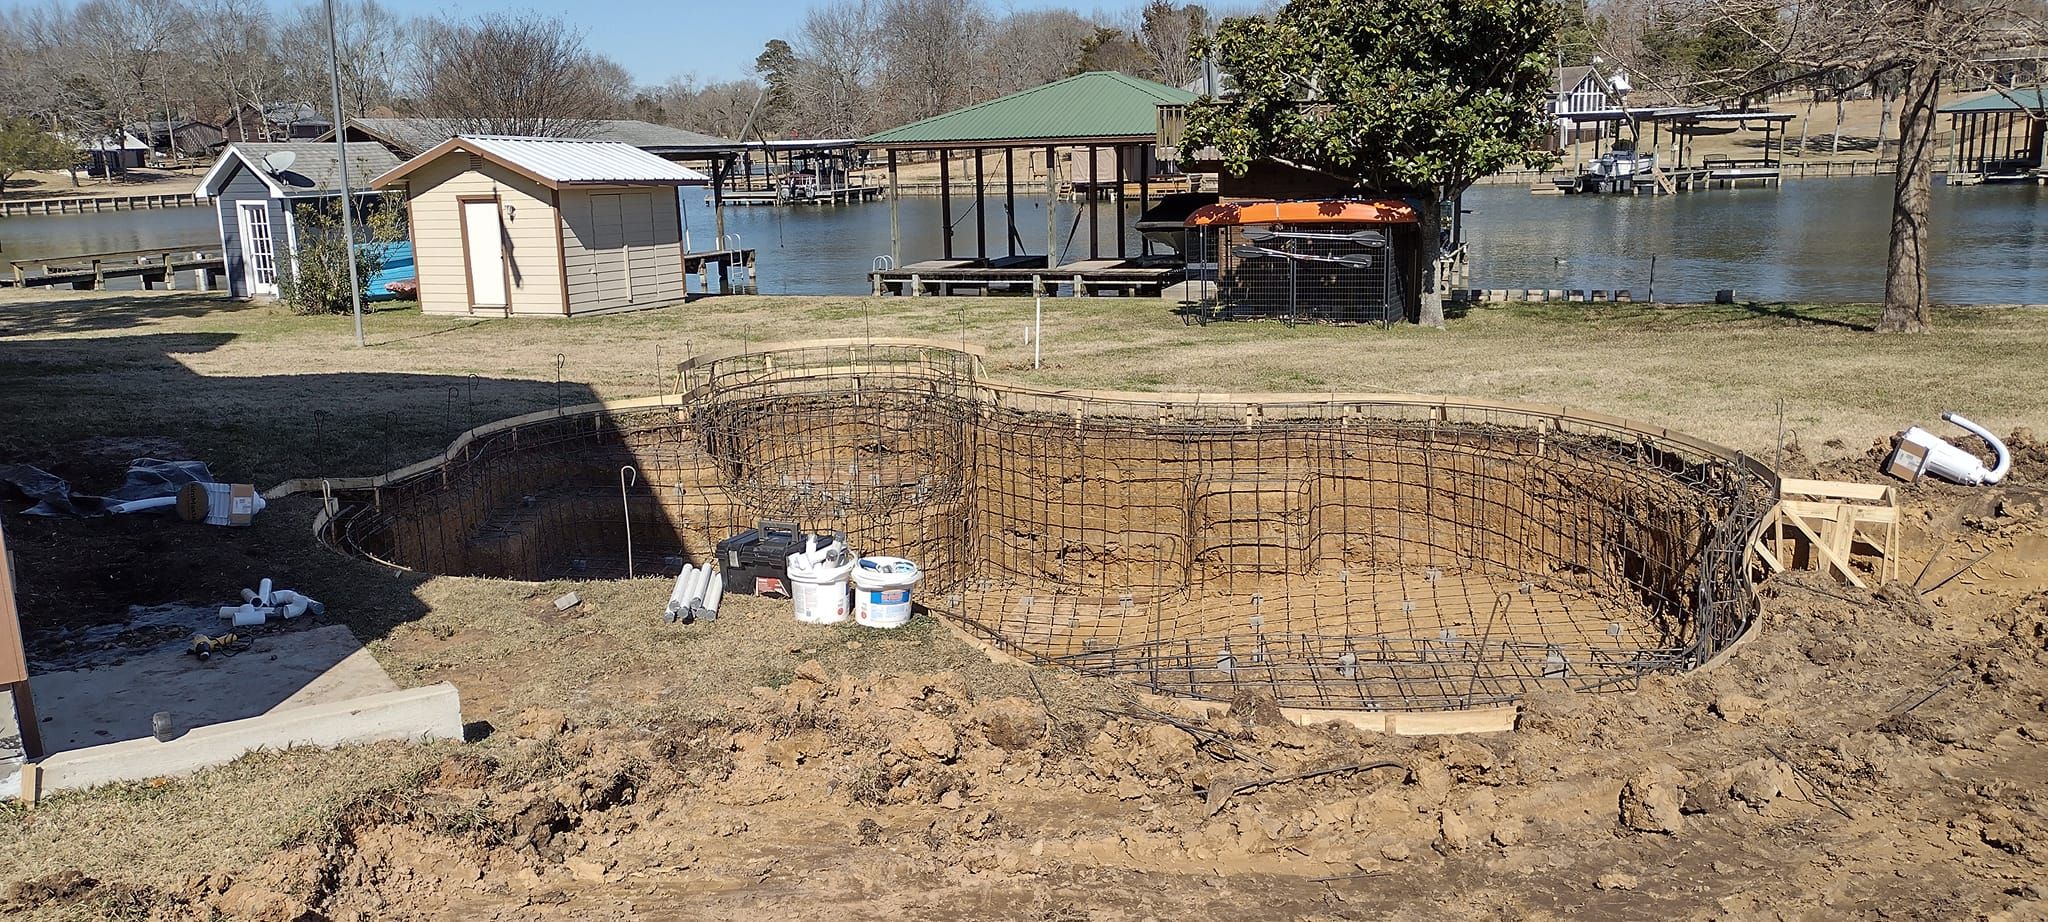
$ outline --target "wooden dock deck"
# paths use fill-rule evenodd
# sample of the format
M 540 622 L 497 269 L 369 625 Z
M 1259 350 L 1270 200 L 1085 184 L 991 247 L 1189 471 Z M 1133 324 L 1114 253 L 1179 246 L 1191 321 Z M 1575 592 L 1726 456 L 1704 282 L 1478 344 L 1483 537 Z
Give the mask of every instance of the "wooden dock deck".
M 179 273 L 195 272 L 198 291 L 218 288 L 226 266 L 219 247 L 193 250 L 163 250 L 129 251 L 62 257 L 13 260 L 8 262 L 6 275 L 0 278 L 0 284 L 16 287 L 40 287 L 66 285 L 79 290 L 103 289 L 108 279 L 139 278 L 145 291 L 157 284 L 176 291 Z
M 0 217 L 106 212 L 189 207 L 205 204 L 193 192 L 132 195 L 86 196 L 0 201 Z
M 871 288 L 874 295 L 942 296 L 1003 294 L 1057 296 L 1062 289 L 1076 297 L 1113 296 L 1136 297 L 1159 297 L 1164 290 L 1185 278 L 1185 269 L 1171 258 L 1131 259 L 1085 259 L 1048 268 L 1043 256 L 1015 256 L 982 261 L 973 259 L 933 259 L 870 272 Z

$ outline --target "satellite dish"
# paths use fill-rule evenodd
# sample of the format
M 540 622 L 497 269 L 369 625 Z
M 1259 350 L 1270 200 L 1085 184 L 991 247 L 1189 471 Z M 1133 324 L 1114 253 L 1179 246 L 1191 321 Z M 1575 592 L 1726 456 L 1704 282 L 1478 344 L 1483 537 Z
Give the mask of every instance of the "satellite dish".
M 263 159 L 264 167 L 273 175 L 281 173 L 289 169 L 296 162 L 296 152 L 289 150 L 279 150 L 266 155 Z

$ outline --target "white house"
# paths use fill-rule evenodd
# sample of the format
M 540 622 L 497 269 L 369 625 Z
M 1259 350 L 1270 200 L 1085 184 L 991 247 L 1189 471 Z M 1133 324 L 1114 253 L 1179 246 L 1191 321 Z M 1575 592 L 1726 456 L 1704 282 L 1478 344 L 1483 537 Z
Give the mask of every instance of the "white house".
M 1553 96 L 1549 110 L 1555 123 L 1554 143 L 1559 147 L 1598 136 L 1600 128 L 1598 123 L 1571 119 L 1572 115 L 1612 111 L 1624 107 L 1624 97 L 1629 88 L 1626 76 L 1618 69 L 1610 76 L 1601 74 L 1597 60 L 1594 65 L 1554 68 L 1552 79 Z

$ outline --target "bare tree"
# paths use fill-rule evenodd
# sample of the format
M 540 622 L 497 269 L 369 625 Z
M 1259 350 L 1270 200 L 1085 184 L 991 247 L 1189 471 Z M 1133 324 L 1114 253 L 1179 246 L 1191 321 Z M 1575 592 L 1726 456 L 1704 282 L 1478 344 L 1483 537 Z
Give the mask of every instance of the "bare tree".
M 1200 68 L 1194 57 L 1196 42 L 1205 32 L 1208 22 L 1207 10 L 1197 5 L 1177 6 L 1169 0 L 1150 0 L 1141 12 L 1142 23 L 1137 36 L 1139 43 L 1152 58 L 1154 71 L 1152 76 L 1160 82 L 1175 86 L 1184 86 L 1193 82 L 1200 73 Z
M 78 77 L 101 97 L 105 104 L 95 132 L 119 140 L 129 121 L 164 112 L 177 40 L 189 30 L 190 12 L 179 0 L 88 0 L 73 11 L 66 46 L 74 49 Z
M 1878 328 L 1890 332 L 1924 332 L 1931 328 L 1927 257 L 1931 178 L 1934 163 L 1938 96 L 1943 83 L 1985 77 L 1983 60 L 1998 52 L 2041 44 L 2048 38 L 2038 6 L 2029 0 L 1677 0 L 1672 11 L 1679 27 L 1742 37 L 1746 51 L 1699 71 L 1696 86 L 1719 88 L 1718 96 L 1751 98 L 1834 74 L 1848 75 L 1837 87 L 1843 93 L 1881 80 L 1898 79 L 1902 88 L 1898 110 L 1899 144 L 1895 175 L 1883 316 Z
M 358 117 L 394 102 L 397 83 L 409 53 L 402 42 L 408 25 L 376 0 L 336 0 L 334 20 L 337 69 L 342 92 L 343 118 Z M 331 96 L 329 67 L 327 61 L 328 27 L 324 6 L 316 1 L 302 6 L 277 29 L 276 55 L 283 64 L 285 82 L 293 102 L 311 103 L 324 112 Z
M 277 98 L 285 86 L 285 71 L 276 54 L 276 21 L 267 7 L 242 0 L 201 0 L 193 7 L 193 31 L 184 84 L 199 90 L 193 101 L 200 112 L 221 113 L 229 121 L 241 119 L 243 105 L 258 109 Z M 239 134 L 262 130 L 256 126 L 241 125 Z
M 421 42 L 414 75 L 417 114 L 446 119 L 452 132 L 571 137 L 588 133 L 596 120 L 613 117 L 625 107 L 618 65 L 586 48 L 582 34 L 559 20 L 532 15 L 491 14 L 470 22 L 438 21 Z
M 973 101 L 975 62 L 989 21 L 979 0 L 883 0 L 882 27 L 885 38 L 883 75 L 890 99 L 896 103 L 895 118 L 908 121 L 937 115 Z
M 695 77 L 685 76 L 656 87 L 647 87 L 636 91 L 630 105 L 631 117 L 651 122 L 675 126 L 719 137 L 737 139 L 746 127 L 746 121 L 763 89 L 760 84 L 745 80 L 701 84 Z
M 882 30 L 880 11 L 870 0 L 843 0 L 809 9 L 792 49 L 796 60 L 793 78 L 792 129 L 808 137 L 844 137 L 864 135 L 879 127 L 876 85 L 884 63 L 879 44 Z
M 1072 75 L 1079 70 L 1082 45 L 1095 34 L 1096 25 L 1068 8 L 1014 12 L 991 27 L 983 57 L 989 69 L 988 88 L 989 95 L 1001 95 L 1040 85 Z

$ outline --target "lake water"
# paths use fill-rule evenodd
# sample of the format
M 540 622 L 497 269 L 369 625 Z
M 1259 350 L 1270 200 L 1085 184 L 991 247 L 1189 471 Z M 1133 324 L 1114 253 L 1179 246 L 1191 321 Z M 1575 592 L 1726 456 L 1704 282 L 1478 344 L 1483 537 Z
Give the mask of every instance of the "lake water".
M 1534 196 L 1522 185 L 1479 186 L 1466 195 L 1467 227 L 1473 254 L 1473 288 L 1630 289 L 1639 300 L 1701 301 L 1728 287 L 1745 299 L 1823 302 L 1872 301 L 1881 298 L 1889 213 L 1889 177 L 1786 181 L 1780 189 L 1717 190 L 1664 197 Z M 1949 303 L 2048 303 L 2048 190 L 2029 186 L 1935 187 L 1931 272 L 1934 298 Z M 889 253 L 889 205 L 885 202 L 854 206 L 726 209 L 726 232 L 759 251 L 761 291 L 771 294 L 851 294 L 867 292 L 866 276 L 876 257 Z M 151 248 L 218 245 L 212 210 L 186 209 L 0 219 L 0 259 Z M 933 195 L 904 198 L 901 219 L 905 259 L 934 258 L 941 252 L 939 202 Z M 1053 214 L 1065 258 L 1085 257 L 1090 224 L 1084 215 L 1076 226 L 1074 203 L 1056 202 Z M 1046 237 L 1043 197 L 1018 197 L 1016 224 L 1025 249 L 1037 253 Z M 712 215 L 699 190 L 684 192 L 688 230 L 699 249 L 714 237 Z M 955 253 L 972 254 L 976 232 L 970 197 L 954 197 Z M 988 239 L 991 252 L 1005 252 L 1001 196 L 989 197 Z M 1114 206 L 1104 202 L 1098 235 L 1103 253 L 1114 253 Z M 1135 219 L 1135 204 L 1123 214 L 1127 224 Z M 1127 230 L 1134 253 L 1139 237 Z

